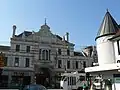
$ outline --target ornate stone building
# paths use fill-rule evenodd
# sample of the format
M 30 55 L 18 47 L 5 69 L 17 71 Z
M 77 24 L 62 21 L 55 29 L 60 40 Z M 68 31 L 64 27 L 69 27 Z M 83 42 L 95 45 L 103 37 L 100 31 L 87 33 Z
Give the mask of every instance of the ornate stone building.
M 14 24 L 13 29 L 13 34 L 11 38 L 10 44 L 9 48 L 7 45 L 6 47 L 7 51 L 0 49 L 1 52 L 5 53 L 6 61 L 6 65 L 7 66 L 3 67 L 3 74 L 2 72 L 3 80 L 5 77 L 5 85 L 9 85 L 11 83 L 16 84 L 16 85 L 20 83 L 26 84 L 33 83 L 35 78 L 37 84 L 42 84 L 46 86 L 53 87 L 59 87 L 60 74 L 66 72 L 64 71 L 70 72 L 75 71 L 84 72 L 84 68 L 92 65 L 93 60 L 94 61 L 92 57 L 88 56 L 87 57 L 82 54 L 82 52 L 78 52 L 74 51 L 74 46 L 76 45 L 70 42 L 69 41 L 69 33 L 66 33 L 66 40 L 64 36 L 63 38 L 60 36 L 52 33 L 49 26 L 45 23 L 45 24 L 41 26 L 40 30 L 37 32 L 35 32 L 25 31 L 18 35 L 14 34 L 16 33 L 16 28 L 17 28 Z

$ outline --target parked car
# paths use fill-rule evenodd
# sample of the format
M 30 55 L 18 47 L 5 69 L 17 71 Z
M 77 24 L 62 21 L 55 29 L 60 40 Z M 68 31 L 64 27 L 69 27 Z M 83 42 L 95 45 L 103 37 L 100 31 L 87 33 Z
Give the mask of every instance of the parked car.
M 32 84 L 25 86 L 26 87 L 22 90 L 48 90 L 42 85 L 35 84 Z

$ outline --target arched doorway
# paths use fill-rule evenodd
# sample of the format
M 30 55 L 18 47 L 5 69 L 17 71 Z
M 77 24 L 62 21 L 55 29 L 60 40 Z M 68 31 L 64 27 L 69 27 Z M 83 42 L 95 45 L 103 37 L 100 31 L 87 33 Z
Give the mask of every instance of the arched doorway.
M 46 87 L 50 87 L 50 83 L 51 75 L 50 74 L 51 72 L 49 68 L 40 68 L 38 73 L 36 73 L 36 84 L 40 84 L 46 86 Z

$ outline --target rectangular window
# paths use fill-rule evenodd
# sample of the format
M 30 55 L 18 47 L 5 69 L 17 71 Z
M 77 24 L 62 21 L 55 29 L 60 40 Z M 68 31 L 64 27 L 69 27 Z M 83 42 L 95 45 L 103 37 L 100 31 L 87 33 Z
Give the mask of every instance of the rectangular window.
M 76 61 L 76 69 L 78 69 L 78 61 Z
M 70 69 L 70 61 L 67 61 L 67 69 Z
M 70 50 L 67 50 L 67 54 L 69 57 L 70 53 Z
M 76 85 L 76 77 L 72 77 L 72 85 Z
M 41 49 L 39 49 L 39 60 L 41 60 Z
M 20 50 L 20 45 L 16 45 L 16 51 L 19 52 Z
M 26 58 L 26 62 L 25 67 L 29 67 L 30 60 L 28 59 L 30 58 Z
M 58 54 L 61 55 L 61 49 L 58 49 Z
M 4 62 L 4 66 L 7 66 L 8 58 L 9 57 L 5 57 Z
M 119 47 L 120 43 L 119 45 L 119 40 L 117 40 L 117 45 L 118 51 L 118 55 L 120 55 L 120 45 Z
M 58 68 L 62 68 L 62 61 L 60 60 L 58 60 Z
M 49 60 L 51 60 L 50 54 L 51 56 L 51 50 L 49 50 Z
M 68 77 L 68 85 L 76 85 L 76 77 Z
M 83 61 L 83 67 L 86 68 L 86 61 Z
M 30 52 L 30 46 L 27 46 L 26 48 L 26 52 Z
M 18 67 L 19 65 L 19 59 L 20 58 L 16 57 L 15 58 L 14 66 Z

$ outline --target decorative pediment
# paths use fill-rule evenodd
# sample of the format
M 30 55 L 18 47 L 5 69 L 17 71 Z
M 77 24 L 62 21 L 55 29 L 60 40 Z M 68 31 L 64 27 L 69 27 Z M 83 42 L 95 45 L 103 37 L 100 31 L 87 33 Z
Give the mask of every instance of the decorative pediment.
M 53 38 L 55 36 L 51 33 L 50 28 L 48 25 L 42 25 L 40 30 L 35 34 L 38 36 L 44 37 L 48 37 L 51 38 L 49 37 Z

